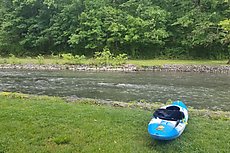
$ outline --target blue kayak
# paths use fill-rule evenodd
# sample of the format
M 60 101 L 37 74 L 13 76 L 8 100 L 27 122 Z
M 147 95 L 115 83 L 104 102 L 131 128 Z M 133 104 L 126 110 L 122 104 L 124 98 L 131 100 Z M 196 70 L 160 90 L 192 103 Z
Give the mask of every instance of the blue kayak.
M 188 118 L 188 110 L 185 104 L 181 101 L 176 101 L 171 104 L 163 107 L 162 107 L 154 112 L 153 117 L 149 123 L 148 126 L 148 131 L 151 136 L 153 139 L 162 140 L 171 140 L 176 138 L 180 136 L 184 130 L 187 124 Z

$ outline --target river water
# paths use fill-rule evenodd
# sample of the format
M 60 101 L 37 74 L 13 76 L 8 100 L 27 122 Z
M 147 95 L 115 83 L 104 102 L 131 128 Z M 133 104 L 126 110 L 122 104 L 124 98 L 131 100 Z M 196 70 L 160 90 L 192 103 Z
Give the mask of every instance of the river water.
M 60 96 L 75 96 L 85 98 L 91 98 L 107 100 L 122 101 L 127 102 L 144 100 L 151 103 L 154 102 L 165 102 L 170 99 L 173 100 L 182 100 L 189 106 L 196 108 L 206 108 L 214 110 L 221 110 L 230 111 L 230 74 L 197 73 L 162 72 L 131 72 L 127 73 L 123 72 L 96 72 L 62 71 L 40 71 L 18 70 L 14 70 L 0 70 L 0 91 L 22 92 L 23 93 L 43 95 Z

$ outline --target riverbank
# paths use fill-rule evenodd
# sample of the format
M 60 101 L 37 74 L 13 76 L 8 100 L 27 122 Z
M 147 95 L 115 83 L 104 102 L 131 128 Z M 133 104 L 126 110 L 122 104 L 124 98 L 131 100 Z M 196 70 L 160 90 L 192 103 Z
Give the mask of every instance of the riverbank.
M 78 63 L 73 63 L 77 61 L 53 56 L 47 57 L 39 56 L 35 58 L 18 58 L 14 56 L 7 58 L 0 58 L 0 69 L 17 69 L 40 70 L 61 70 L 84 71 L 121 71 L 125 72 L 146 71 L 162 71 L 169 72 L 167 71 L 174 72 L 195 72 L 218 73 L 230 73 L 230 65 L 226 64 L 228 60 L 155 60 L 157 59 L 149 60 L 127 60 L 124 64 L 119 66 L 115 65 L 111 66 L 106 66 L 98 65 L 94 58 L 86 59 L 79 59 Z
M 0 104 L 1 111 L 0 112 L 0 152 L 99 152 L 156 152 L 172 152 L 176 150 L 179 152 L 228 152 L 229 148 L 229 126 L 230 122 L 229 118 L 224 115 L 227 112 L 218 112 L 220 117 L 209 117 L 195 113 L 196 110 L 189 111 L 190 118 L 189 123 L 181 136 L 173 141 L 166 142 L 156 141 L 151 139 L 147 131 L 147 125 L 151 118 L 153 110 L 150 111 L 138 108 L 108 106 L 103 104 L 94 103 L 89 100 L 74 101 L 70 102 L 57 97 L 37 96 L 7 93 L 0 93 Z
M 72 65 L 62 64 L 64 65 L 56 64 L 0 64 L 0 69 L 15 69 L 36 70 L 62 70 L 83 71 L 113 71 L 126 72 L 147 71 L 153 71 L 174 72 L 188 72 L 209 73 L 229 73 L 230 71 L 230 65 L 195 65 L 175 64 L 169 64 L 150 66 L 139 66 L 132 64 L 125 64 L 121 66 L 103 66 L 83 65 Z

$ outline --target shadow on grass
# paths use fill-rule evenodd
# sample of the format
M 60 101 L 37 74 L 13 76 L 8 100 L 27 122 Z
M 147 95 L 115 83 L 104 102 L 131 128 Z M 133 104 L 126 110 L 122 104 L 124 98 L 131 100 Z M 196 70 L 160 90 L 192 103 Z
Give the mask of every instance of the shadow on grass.
M 156 150 L 156 146 L 158 148 L 159 147 L 163 147 L 164 146 L 165 147 L 167 145 L 171 145 L 175 140 L 176 139 L 172 140 L 155 140 L 153 139 L 149 145 L 150 148 L 155 148 Z

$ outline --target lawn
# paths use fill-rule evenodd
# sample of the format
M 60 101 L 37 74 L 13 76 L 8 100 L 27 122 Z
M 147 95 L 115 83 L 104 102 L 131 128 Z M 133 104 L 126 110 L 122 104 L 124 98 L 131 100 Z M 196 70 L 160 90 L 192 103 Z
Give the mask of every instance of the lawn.
M 228 152 L 230 149 L 230 136 L 229 129 L 230 122 L 229 118 L 213 119 L 191 114 L 190 116 L 189 123 L 184 132 L 180 137 L 172 141 L 168 141 L 164 142 L 151 139 L 147 131 L 148 122 L 150 121 L 152 112 L 136 108 L 123 108 L 83 103 L 67 103 L 63 100 L 59 98 L 47 97 L 12 96 L 6 95 L 0 95 L 0 153 L 50 152 L 54 153 L 59 152 L 74 152 L 95 153 L 100 152 L 111 153 L 116 152 L 123 153 L 138 153 L 176 152 L 202 152 L 206 153 L 217 152 Z

